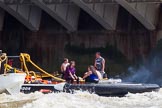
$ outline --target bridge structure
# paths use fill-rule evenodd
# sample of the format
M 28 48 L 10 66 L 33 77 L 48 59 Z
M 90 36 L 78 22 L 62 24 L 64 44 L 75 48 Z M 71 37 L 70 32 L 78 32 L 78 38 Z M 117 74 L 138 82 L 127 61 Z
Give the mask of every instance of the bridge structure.
M 77 31 L 78 27 L 78 23 L 80 11 L 81 9 L 83 10 L 96 20 L 101 26 L 107 30 L 116 30 L 117 18 L 118 18 L 119 8 L 121 6 L 124 8 L 142 24 L 146 29 L 151 30 L 155 30 L 158 22 L 159 10 L 161 3 L 162 5 L 162 0 L 0 0 L 0 30 L 4 29 L 3 28 L 3 23 L 5 18 L 5 14 L 6 12 L 13 16 L 14 17 L 31 31 L 35 31 L 39 30 L 41 20 L 41 16 L 42 10 L 48 14 L 54 19 L 58 22 L 69 31 L 74 32 L 72 31 Z

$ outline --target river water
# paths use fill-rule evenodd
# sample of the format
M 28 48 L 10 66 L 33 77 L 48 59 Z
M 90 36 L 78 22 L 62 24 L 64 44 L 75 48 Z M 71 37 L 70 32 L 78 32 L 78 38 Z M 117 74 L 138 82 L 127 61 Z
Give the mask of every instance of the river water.
M 102 97 L 95 94 L 90 94 L 87 92 L 83 92 L 79 91 L 74 94 L 62 93 L 43 94 L 38 92 L 29 94 L 21 94 L 11 95 L 1 94 L 0 97 L 0 108 L 120 108 L 162 108 L 162 90 L 161 88 L 159 92 L 155 92 L 138 94 L 132 94 L 130 93 L 128 94 L 124 97 Z

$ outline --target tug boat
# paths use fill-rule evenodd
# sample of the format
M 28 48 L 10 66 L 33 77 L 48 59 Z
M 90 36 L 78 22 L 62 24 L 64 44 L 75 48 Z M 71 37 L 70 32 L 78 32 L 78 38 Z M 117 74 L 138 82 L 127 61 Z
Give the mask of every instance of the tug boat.
M 4 65 L 4 74 L 1 74 L 0 77 L 1 84 L 0 87 L 0 93 L 2 93 L 6 91 L 6 90 L 11 94 L 19 92 L 28 93 L 39 91 L 40 92 L 45 93 L 60 92 L 75 93 L 76 90 L 87 91 L 91 93 L 94 93 L 103 96 L 123 96 L 128 93 L 139 93 L 157 91 L 160 89 L 159 85 L 155 84 L 139 84 L 123 82 L 122 81 L 121 79 L 112 79 L 102 80 L 98 82 L 100 83 L 87 83 L 83 80 L 77 81 L 72 84 L 67 83 L 56 75 L 49 74 L 49 72 L 46 72 L 32 61 L 30 59 L 30 55 L 25 53 L 21 53 L 20 56 L 13 56 L 11 57 L 14 58 L 19 58 L 19 59 L 21 63 L 21 68 L 16 68 L 12 67 L 12 63 L 8 64 L 7 61 Z M 27 68 L 26 62 L 27 62 L 33 65 L 40 72 L 29 71 L 28 66 Z M 4 61 L 2 56 L 1 57 L 1 61 L 0 63 Z M 12 56 L 9 57 L 8 55 L 8 59 Z M 21 85 L 21 90 L 20 88 Z

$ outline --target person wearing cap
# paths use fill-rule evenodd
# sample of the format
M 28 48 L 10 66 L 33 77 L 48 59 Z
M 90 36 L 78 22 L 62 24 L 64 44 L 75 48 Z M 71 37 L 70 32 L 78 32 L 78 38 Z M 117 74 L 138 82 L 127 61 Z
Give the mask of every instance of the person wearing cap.
M 102 57 L 100 52 L 96 52 L 95 57 L 96 55 L 94 66 L 101 74 L 102 76 L 103 77 L 105 73 L 105 59 Z

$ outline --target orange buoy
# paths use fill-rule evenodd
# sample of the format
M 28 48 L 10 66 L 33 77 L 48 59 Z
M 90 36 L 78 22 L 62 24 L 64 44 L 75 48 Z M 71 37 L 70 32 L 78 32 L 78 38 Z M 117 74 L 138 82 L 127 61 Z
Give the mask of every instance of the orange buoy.
M 52 93 L 52 91 L 48 89 L 41 89 L 40 92 L 43 93 Z

